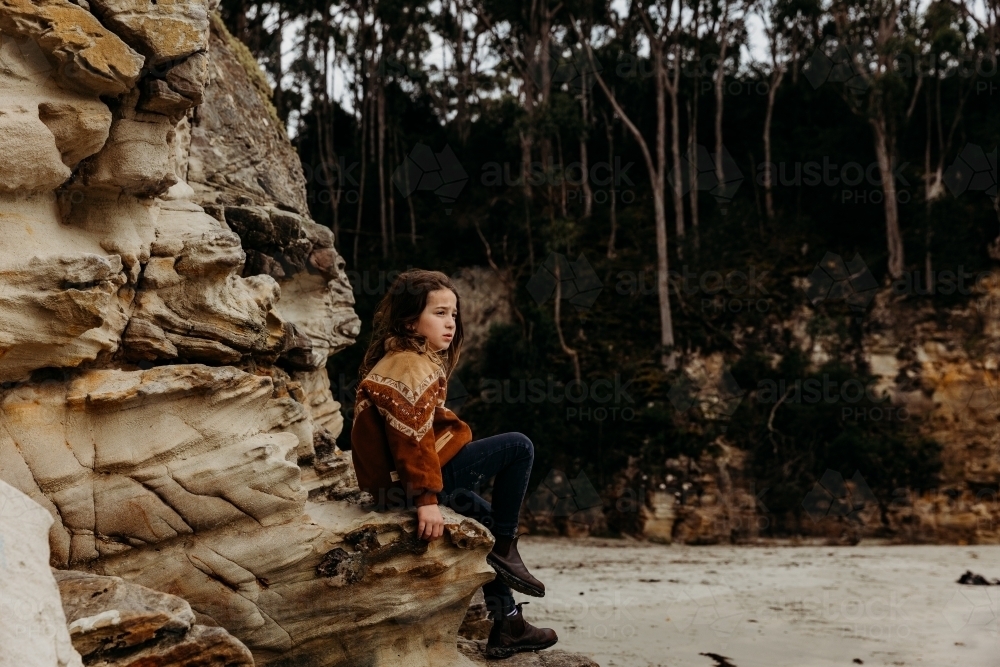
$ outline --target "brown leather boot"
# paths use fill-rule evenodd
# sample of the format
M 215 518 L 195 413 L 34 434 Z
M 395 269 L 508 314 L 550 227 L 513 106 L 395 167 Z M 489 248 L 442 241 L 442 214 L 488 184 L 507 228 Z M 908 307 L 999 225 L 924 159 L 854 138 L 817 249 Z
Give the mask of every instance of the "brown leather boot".
M 539 597 L 544 597 L 545 587 L 543 583 L 531 575 L 518 553 L 517 548 L 517 537 L 511 538 L 498 537 L 492 550 L 487 556 L 487 560 L 504 582 L 513 589 L 524 594 Z
M 509 616 L 501 612 L 493 612 L 494 623 L 487 642 L 486 653 L 488 658 L 501 659 L 508 658 L 519 652 L 543 650 L 555 644 L 558 640 L 556 633 L 551 629 L 532 626 L 524 620 L 521 606 L 529 602 L 517 603 L 515 613 Z

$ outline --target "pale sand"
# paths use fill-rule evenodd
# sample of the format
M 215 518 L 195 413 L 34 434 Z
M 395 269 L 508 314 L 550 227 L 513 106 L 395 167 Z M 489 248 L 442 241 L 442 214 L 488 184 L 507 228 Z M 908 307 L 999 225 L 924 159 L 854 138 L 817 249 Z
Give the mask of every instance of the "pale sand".
M 863 665 L 924 665 L 928 667 L 1000 667 L 1000 586 L 965 586 L 954 583 L 966 569 L 1000 579 L 1000 546 L 859 546 L 851 547 L 669 546 L 625 540 L 576 539 L 523 536 L 518 547 L 529 569 L 547 585 L 547 595 L 540 599 L 516 594 L 517 600 L 532 602 L 523 609 L 529 623 L 555 629 L 561 638 L 556 647 L 588 655 L 603 667 L 712 667 L 717 661 L 700 653 L 725 655 L 735 667 L 812 667 Z

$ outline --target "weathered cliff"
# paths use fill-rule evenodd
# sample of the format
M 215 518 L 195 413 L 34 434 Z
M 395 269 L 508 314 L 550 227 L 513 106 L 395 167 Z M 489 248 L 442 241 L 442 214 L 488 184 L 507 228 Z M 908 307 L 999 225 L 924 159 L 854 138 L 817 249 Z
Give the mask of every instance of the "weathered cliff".
M 469 665 L 456 646 L 456 635 L 474 591 L 493 574 L 484 559 L 493 539 L 480 525 L 448 512 L 446 537 L 429 545 L 414 538 L 413 513 L 371 514 L 358 505 L 348 457 L 333 444 L 342 427 L 339 406 L 330 394 L 326 360 L 353 341 L 359 329 L 350 288 L 331 231 L 310 221 L 299 161 L 268 104 L 259 70 L 212 15 L 217 0 L 132 1 L 0 0 L 0 387 L 0 477 L 49 511 L 52 566 L 112 577 L 184 598 L 193 611 L 184 631 L 211 642 L 211 626 L 221 626 L 243 642 L 259 665 Z
M 979 275 L 961 304 L 943 307 L 928 296 L 888 286 L 878 289 L 865 312 L 848 315 L 861 318 L 862 333 L 859 346 L 847 346 L 838 336 L 808 332 L 817 312 L 807 307 L 781 326 L 788 330 L 793 344 L 817 367 L 839 355 L 851 355 L 873 379 L 870 392 L 879 398 L 875 408 L 861 409 L 841 395 L 834 407 L 848 419 L 899 420 L 940 446 L 941 471 L 923 488 L 901 485 L 874 495 L 863 478 L 841 479 L 840 473 L 824 479 L 802 501 L 804 520 L 789 525 L 797 535 L 847 543 L 871 536 L 900 542 L 978 544 L 1000 544 L 1000 385 L 1000 275 L 995 272 Z M 755 540 L 776 522 L 788 519 L 769 513 L 767 489 L 755 484 L 744 453 L 722 436 L 714 443 L 719 454 L 667 460 L 664 478 L 642 479 L 639 467 L 623 472 L 618 487 L 643 490 L 642 525 L 633 529 L 655 539 L 697 544 Z M 722 354 L 688 359 L 684 371 L 696 391 L 691 401 L 720 408 L 716 418 L 725 421 L 733 414 L 719 398 L 726 365 Z M 727 397 L 736 403 L 750 399 L 750 388 Z M 609 497 L 621 496 L 620 490 L 609 489 Z

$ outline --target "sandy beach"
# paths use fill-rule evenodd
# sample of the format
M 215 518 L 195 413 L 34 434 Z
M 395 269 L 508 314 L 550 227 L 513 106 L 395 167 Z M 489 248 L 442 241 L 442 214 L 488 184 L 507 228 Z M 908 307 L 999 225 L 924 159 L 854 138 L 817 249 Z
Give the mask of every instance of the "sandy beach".
M 523 536 L 519 548 L 530 569 L 548 586 L 546 598 L 517 597 L 531 602 L 524 610 L 532 624 L 554 628 L 560 636 L 559 648 L 587 654 L 603 667 L 712 667 L 716 665 L 742 667 L 822 667 L 840 665 L 925 665 L 929 667 L 983 667 L 1000 665 L 1000 586 L 963 586 L 954 582 L 968 569 L 991 578 L 1000 576 L 1000 546 L 912 546 L 860 545 L 852 547 L 671 546 L 625 540 L 559 538 Z

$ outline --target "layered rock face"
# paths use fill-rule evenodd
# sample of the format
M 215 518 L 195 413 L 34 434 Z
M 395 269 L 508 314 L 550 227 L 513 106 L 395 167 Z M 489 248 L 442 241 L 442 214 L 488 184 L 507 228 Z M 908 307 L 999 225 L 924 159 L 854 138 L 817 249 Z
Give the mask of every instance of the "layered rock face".
M 923 435 L 941 445 L 942 471 L 932 488 L 897 488 L 891 496 L 856 504 L 857 511 L 832 511 L 828 516 L 800 524 L 801 534 L 837 542 L 855 542 L 864 537 L 881 537 L 911 543 L 999 544 L 1000 538 L 1000 360 L 1000 276 L 996 271 L 968 277 L 965 304 L 941 309 L 931 298 L 888 288 L 879 291 L 864 314 L 865 328 L 860 353 L 876 381 L 873 393 L 886 398 L 866 419 L 913 420 Z M 637 529 L 651 539 L 696 544 L 755 540 L 769 526 L 765 495 L 760 503 L 746 473 L 746 455 L 721 437 L 715 443 L 722 454 L 668 460 L 663 491 L 637 478 L 638 468 L 622 486 L 644 490 L 643 525 Z M 706 406 L 717 406 L 721 418 L 731 414 L 726 403 L 740 400 L 740 395 L 714 389 L 724 384 L 722 355 L 690 359 L 684 371 L 702 391 L 696 399 Z M 838 356 L 839 344 L 835 337 L 806 335 L 807 325 L 814 314 L 806 308 L 788 326 L 801 349 L 817 366 Z M 862 497 L 861 480 L 836 480 L 822 492 L 850 496 L 852 504 Z
M 247 664 L 215 628 L 226 628 L 264 665 L 468 665 L 456 647 L 456 634 L 476 589 L 494 575 L 484 561 L 493 539 L 481 525 L 446 512 L 447 536 L 429 545 L 416 539 L 413 513 L 374 514 L 360 507 L 348 456 L 334 444 L 343 426 L 339 406 L 330 392 L 326 360 L 352 342 L 360 329 L 349 284 L 329 230 L 309 220 L 299 161 L 268 105 L 260 70 L 213 16 L 216 0 L 94 0 L 90 2 L 0 0 L 0 412 L 0 477 L 48 511 L 52 566 L 111 577 L 110 591 L 128 582 L 182 598 L 181 608 L 160 629 L 173 628 L 175 663 L 150 655 L 139 640 L 127 647 L 138 664 L 186 664 L 182 656 L 203 646 L 206 664 Z M 99 632 L 86 658 L 95 665 L 105 649 Z M 65 579 L 68 589 L 86 585 Z
M 1000 544 L 1000 394 L 1000 275 L 995 272 L 976 275 L 967 304 L 937 313 L 928 299 L 902 299 L 887 291 L 876 298 L 871 315 L 871 332 L 865 341 L 865 353 L 898 413 L 922 419 L 926 434 L 942 445 L 941 485 L 934 489 L 913 489 L 898 493 L 891 501 L 888 516 L 892 530 L 907 541 Z
M 222 628 L 197 625 L 189 604 L 180 598 L 152 590 L 116 577 L 108 577 L 73 571 L 54 570 L 74 647 L 84 659 L 84 664 L 95 667 L 170 667 L 184 665 L 224 665 L 228 667 L 252 667 L 254 663 L 252 655 L 245 646 Z

